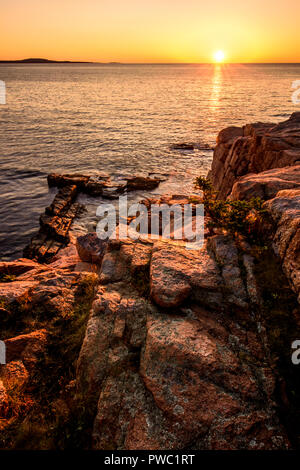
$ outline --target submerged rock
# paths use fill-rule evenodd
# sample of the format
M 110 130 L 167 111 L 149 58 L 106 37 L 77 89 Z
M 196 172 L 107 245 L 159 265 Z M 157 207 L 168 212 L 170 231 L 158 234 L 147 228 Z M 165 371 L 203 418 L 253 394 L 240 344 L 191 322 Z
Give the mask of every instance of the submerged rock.
M 55 187 L 62 188 L 66 186 L 74 185 L 82 191 L 85 187 L 89 179 L 89 176 L 82 175 L 78 174 L 67 174 L 63 175 L 54 173 L 52 173 L 48 175 L 47 179 L 49 187 Z M 107 178 L 108 180 L 108 175 Z
M 101 173 L 94 175 L 68 174 L 62 175 L 54 173 L 48 175 L 48 183 L 50 187 L 55 186 L 59 188 L 59 190 L 50 206 L 46 208 L 45 213 L 40 216 L 40 229 L 23 251 L 24 257 L 34 259 L 40 262 L 50 262 L 56 254 L 70 242 L 69 232 L 72 224 L 75 218 L 80 216 L 85 207 L 75 202 L 77 195 L 82 192 L 94 197 L 100 196 L 104 198 L 111 199 L 117 198 L 122 194 L 129 191 L 144 190 L 151 190 L 157 187 L 165 178 L 157 176 L 156 177 L 142 176 L 125 176 L 123 181 L 119 180 L 112 180 L 107 174 Z
M 179 144 L 175 144 L 171 146 L 172 149 L 177 150 L 194 150 L 194 146 L 193 144 L 185 143 L 177 143 Z
M 112 180 L 108 175 L 104 174 L 94 175 L 90 176 L 86 175 L 68 175 L 50 174 L 48 177 L 48 182 L 49 186 L 63 187 L 71 184 L 76 185 L 79 191 L 84 192 L 92 196 L 99 196 L 111 198 L 116 197 L 121 193 L 126 191 L 143 190 L 150 190 L 155 188 L 165 179 L 160 177 L 138 176 L 128 176 L 123 178 L 124 181 Z
M 135 177 L 130 177 L 126 179 L 127 183 L 125 187 L 126 191 L 143 190 L 151 190 L 156 188 L 162 180 L 161 178 L 157 177 L 153 178 L 141 176 L 133 176 Z

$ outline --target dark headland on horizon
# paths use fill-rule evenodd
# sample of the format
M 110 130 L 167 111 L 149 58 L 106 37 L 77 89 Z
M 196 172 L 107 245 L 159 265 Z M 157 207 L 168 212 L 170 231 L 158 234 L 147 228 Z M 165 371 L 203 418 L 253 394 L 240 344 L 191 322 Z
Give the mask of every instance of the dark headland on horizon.
M 91 63 L 93 62 L 83 61 L 62 61 L 54 60 L 39 58 L 26 58 L 28 59 L 14 60 L 0 60 L 0 63 Z

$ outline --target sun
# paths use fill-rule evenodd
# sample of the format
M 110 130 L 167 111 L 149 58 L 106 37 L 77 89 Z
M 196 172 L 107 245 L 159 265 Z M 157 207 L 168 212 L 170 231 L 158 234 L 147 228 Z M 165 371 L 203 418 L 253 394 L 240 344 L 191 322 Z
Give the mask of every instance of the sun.
M 215 52 L 213 56 L 216 63 L 220 63 L 224 62 L 225 58 L 225 53 L 221 50 L 219 50 Z

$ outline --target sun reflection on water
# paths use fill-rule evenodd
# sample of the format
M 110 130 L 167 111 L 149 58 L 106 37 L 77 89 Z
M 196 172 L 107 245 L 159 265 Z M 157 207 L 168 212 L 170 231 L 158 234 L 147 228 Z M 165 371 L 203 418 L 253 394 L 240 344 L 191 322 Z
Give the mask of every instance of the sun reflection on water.
M 218 64 L 214 66 L 214 70 L 212 78 L 211 90 L 210 103 L 210 111 L 214 112 L 218 110 L 220 105 L 220 97 L 222 89 L 223 79 L 223 66 Z

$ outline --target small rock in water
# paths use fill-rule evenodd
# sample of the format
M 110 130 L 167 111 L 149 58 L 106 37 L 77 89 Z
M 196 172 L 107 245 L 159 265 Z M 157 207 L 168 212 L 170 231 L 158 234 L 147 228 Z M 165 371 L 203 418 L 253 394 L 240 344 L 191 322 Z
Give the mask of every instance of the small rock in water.
M 103 187 L 109 182 L 109 178 L 100 175 L 98 176 L 91 176 L 85 184 L 83 188 L 86 193 L 92 196 L 96 197 L 102 195 L 103 191 Z
M 49 187 L 55 187 L 53 186 L 60 188 L 70 185 L 75 185 L 79 188 L 81 189 L 85 186 L 89 179 L 89 176 L 78 174 L 70 174 L 62 175 L 54 173 L 50 174 L 49 174 L 47 178 Z
M 63 189 L 65 186 L 76 185 L 78 192 L 84 192 L 95 197 L 99 196 L 106 197 L 110 199 L 117 198 L 122 193 L 126 191 L 145 190 L 150 190 L 155 188 L 166 178 L 156 177 L 152 177 L 140 175 L 129 176 L 120 180 L 111 180 L 108 175 L 99 173 L 98 175 L 93 175 L 89 176 L 76 174 L 72 175 L 68 174 L 66 175 L 52 174 L 48 175 L 48 182 L 49 186 L 56 186 Z
M 170 147 L 174 150 L 194 150 L 194 146 L 193 144 L 183 143 L 177 143 L 179 144 L 175 144 Z
M 127 191 L 142 190 L 150 190 L 156 188 L 159 184 L 161 180 L 160 178 L 153 178 L 141 176 L 132 176 L 134 177 L 127 178 L 127 183 L 126 187 Z

